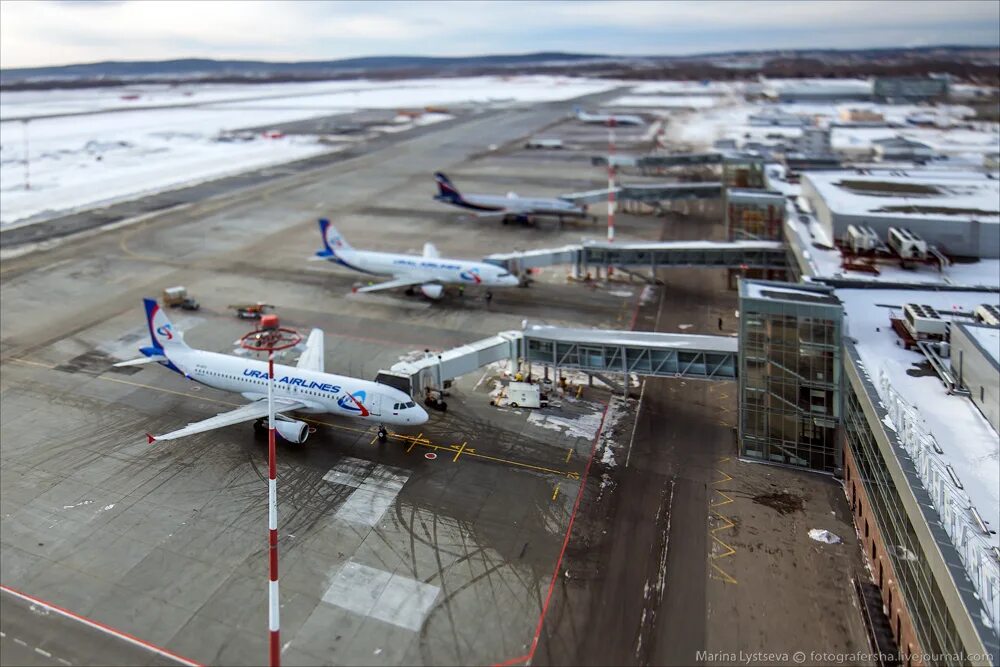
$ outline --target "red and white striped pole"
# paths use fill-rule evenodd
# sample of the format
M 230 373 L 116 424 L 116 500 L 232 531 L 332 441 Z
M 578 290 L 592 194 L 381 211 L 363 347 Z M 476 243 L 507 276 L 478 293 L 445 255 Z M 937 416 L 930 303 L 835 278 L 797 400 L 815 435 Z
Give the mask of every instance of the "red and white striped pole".
M 275 425 L 273 395 L 274 373 L 274 353 L 272 349 L 269 353 L 268 411 L 269 424 L 268 437 L 268 517 L 269 539 L 269 586 L 268 590 L 269 606 L 268 622 L 269 628 L 269 649 L 271 667 L 278 667 L 280 663 L 278 557 L 276 469 Z
M 608 121 L 609 133 L 608 138 L 609 142 L 608 151 L 608 220 L 607 241 L 612 244 L 615 235 L 614 224 L 616 204 L 615 183 L 615 173 L 616 167 L 614 163 L 615 149 L 615 140 L 614 129 L 616 122 L 614 117 L 610 117 Z M 613 272 L 613 266 L 607 265 L 607 276 L 610 280 Z

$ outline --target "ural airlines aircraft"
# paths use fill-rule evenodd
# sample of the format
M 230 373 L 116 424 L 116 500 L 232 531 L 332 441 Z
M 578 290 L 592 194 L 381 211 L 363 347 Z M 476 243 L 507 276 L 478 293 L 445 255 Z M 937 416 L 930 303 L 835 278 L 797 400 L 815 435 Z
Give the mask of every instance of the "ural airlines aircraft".
M 275 429 L 284 439 L 296 443 L 303 443 L 310 433 L 306 423 L 284 416 L 286 412 L 325 413 L 362 419 L 378 423 L 378 436 L 383 440 L 388 436 L 384 425 L 420 425 L 428 420 L 427 412 L 402 391 L 382 384 L 324 372 L 323 330 L 313 329 L 296 366 L 274 365 L 274 402 L 276 415 Z M 190 379 L 210 387 L 241 394 L 250 403 L 160 436 L 147 435 L 149 442 L 175 439 L 235 424 L 256 420 L 255 429 L 267 429 L 268 403 L 268 362 L 193 349 L 184 342 L 182 332 L 175 329 L 154 299 L 143 299 L 152 346 L 139 348 L 144 357 L 114 364 L 121 367 L 156 362 Z
M 591 123 L 607 125 L 613 120 L 616 125 L 631 125 L 640 126 L 645 125 L 645 121 L 640 117 L 636 115 L 627 115 L 598 113 L 590 114 L 579 107 L 574 108 L 576 118 L 585 123 Z
M 476 194 L 462 195 L 446 175 L 436 171 L 435 176 L 439 192 L 433 199 L 473 211 L 474 217 L 501 217 L 505 224 L 511 218 L 521 221 L 528 221 L 535 216 L 545 216 L 561 218 L 584 218 L 588 215 L 586 207 L 563 198 L 533 198 L 521 197 L 511 191 L 505 196 Z
M 357 271 L 379 276 L 392 276 L 391 280 L 357 289 L 358 292 L 369 292 L 402 287 L 406 287 L 411 294 L 416 285 L 426 297 L 439 300 L 443 294 L 443 286 L 447 284 L 480 285 L 484 287 L 515 286 L 519 284 L 519 279 L 500 267 L 488 263 L 442 258 L 432 243 L 425 243 L 423 256 L 355 250 L 327 219 L 320 219 L 319 224 L 324 248 L 316 253 L 316 257 L 326 259 Z

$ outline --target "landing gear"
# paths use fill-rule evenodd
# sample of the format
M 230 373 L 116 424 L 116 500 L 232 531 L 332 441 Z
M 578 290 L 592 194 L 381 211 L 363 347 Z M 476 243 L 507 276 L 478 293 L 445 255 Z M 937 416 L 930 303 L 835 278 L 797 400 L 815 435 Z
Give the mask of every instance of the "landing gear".
M 268 433 L 268 420 L 265 418 L 259 418 L 253 423 L 254 435 L 257 438 L 266 438 Z
M 378 433 L 377 437 L 380 442 L 385 442 L 388 436 L 388 432 L 384 426 L 379 426 Z
M 412 296 L 416 293 L 413 287 L 407 287 L 404 293 L 408 296 Z

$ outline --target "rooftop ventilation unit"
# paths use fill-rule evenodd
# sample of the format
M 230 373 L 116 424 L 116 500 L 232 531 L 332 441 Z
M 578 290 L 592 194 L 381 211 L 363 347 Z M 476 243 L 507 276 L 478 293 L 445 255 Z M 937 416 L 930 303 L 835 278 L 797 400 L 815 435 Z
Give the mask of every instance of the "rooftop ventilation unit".
M 949 320 L 942 319 L 940 315 L 932 306 L 908 303 L 903 305 L 904 322 L 911 335 L 917 340 L 921 340 L 931 338 L 942 339 L 947 337 L 949 332 Z
M 908 229 L 906 228 L 889 227 L 888 232 L 888 245 L 903 259 L 923 260 L 927 258 L 928 250 L 926 241 Z
M 863 225 L 852 225 L 848 225 L 846 243 L 853 253 L 857 254 L 876 250 L 881 244 L 880 240 L 877 234 L 871 227 Z
M 977 306 L 974 312 L 976 321 L 992 326 L 1000 326 L 1000 309 L 996 306 L 988 304 L 982 304 Z

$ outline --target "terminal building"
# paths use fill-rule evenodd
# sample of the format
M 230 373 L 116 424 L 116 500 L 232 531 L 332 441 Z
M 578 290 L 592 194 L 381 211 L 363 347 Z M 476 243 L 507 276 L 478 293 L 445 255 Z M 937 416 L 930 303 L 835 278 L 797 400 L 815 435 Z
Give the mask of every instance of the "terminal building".
M 1000 445 L 996 429 L 1000 347 L 1000 328 L 976 323 L 974 314 L 983 302 L 998 301 L 997 292 L 880 289 L 873 283 L 861 288 L 837 288 L 820 284 L 744 280 L 740 282 L 739 433 L 741 457 L 841 476 L 865 554 L 903 664 L 998 664 L 1000 606 Z M 924 310 L 949 314 L 951 362 L 937 372 L 911 372 L 925 363 L 931 338 L 905 341 L 898 330 L 905 300 L 927 304 Z M 943 355 L 949 344 L 934 341 Z
M 766 190 L 739 188 L 727 188 L 724 194 L 726 234 L 729 240 L 782 240 L 786 210 L 785 199 L 781 193 Z

